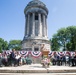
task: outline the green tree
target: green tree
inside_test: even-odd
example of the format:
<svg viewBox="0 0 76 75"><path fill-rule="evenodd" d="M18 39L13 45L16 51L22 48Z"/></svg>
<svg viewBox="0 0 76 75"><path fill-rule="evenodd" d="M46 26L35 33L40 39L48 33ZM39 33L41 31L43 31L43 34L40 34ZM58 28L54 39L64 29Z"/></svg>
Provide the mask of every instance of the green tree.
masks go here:
<svg viewBox="0 0 76 75"><path fill-rule="evenodd" d="M69 36L68 41L72 44L70 46L72 51L76 50L76 26L70 26L66 28L67 30L67 35Z"/></svg>
<svg viewBox="0 0 76 75"><path fill-rule="evenodd" d="M66 45L67 50L70 51L71 51L71 49L72 43L70 42L69 41Z"/></svg>
<svg viewBox="0 0 76 75"><path fill-rule="evenodd" d="M2 49L4 50L8 50L8 43L9 42L5 41L4 42L2 45Z"/></svg>
<svg viewBox="0 0 76 75"><path fill-rule="evenodd" d="M5 39L0 38L0 52L2 52L2 50L7 50L8 48L8 42L6 41L3 40Z"/></svg>
<svg viewBox="0 0 76 75"><path fill-rule="evenodd" d="M58 30L57 33L58 41L60 45L60 47L62 47L65 52L66 48L66 44L68 39L67 37L66 28L62 28Z"/></svg>
<svg viewBox="0 0 76 75"><path fill-rule="evenodd" d="M52 39L51 42L51 47L52 51L59 51L60 45L58 42L58 39L56 34L54 34Z"/></svg>
<svg viewBox="0 0 76 75"><path fill-rule="evenodd" d="M62 28L57 31L57 35L56 33L55 35L52 39L51 42L52 40L52 48L54 51L56 47L56 49L62 48L62 50L67 50L71 51L72 49L72 51L76 50L76 26L70 26L66 28ZM59 45L59 46L58 47L58 45Z"/></svg>
<svg viewBox="0 0 76 75"><path fill-rule="evenodd" d="M9 46L8 47L9 49L13 49L20 50L21 48L21 40L12 40L10 41L9 42Z"/></svg>

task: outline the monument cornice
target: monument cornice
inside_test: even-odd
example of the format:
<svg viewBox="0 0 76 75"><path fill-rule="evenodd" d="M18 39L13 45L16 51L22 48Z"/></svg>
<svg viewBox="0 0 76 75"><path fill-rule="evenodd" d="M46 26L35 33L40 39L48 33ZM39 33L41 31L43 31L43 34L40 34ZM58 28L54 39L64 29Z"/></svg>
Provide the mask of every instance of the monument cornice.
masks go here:
<svg viewBox="0 0 76 75"><path fill-rule="evenodd" d="M33 7L40 8L41 8L47 12L48 15L48 10L45 4L42 2L38 0L32 0L34 1L30 1L27 5L24 10L24 13L27 13L25 12L31 8L35 8Z"/></svg>
<svg viewBox="0 0 76 75"><path fill-rule="evenodd" d="M43 14L46 16L49 14L44 10L42 8L34 7L29 9L25 12L23 12L27 15L29 13L37 13L35 12Z"/></svg>
<svg viewBox="0 0 76 75"><path fill-rule="evenodd" d="M29 9L34 8L38 8L43 10L46 11L47 15L48 13L48 9L44 7L40 6L36 6L38 5L34 6L35 5L31 6L27 7L24 9L24 13L26 13Z"/></svg>

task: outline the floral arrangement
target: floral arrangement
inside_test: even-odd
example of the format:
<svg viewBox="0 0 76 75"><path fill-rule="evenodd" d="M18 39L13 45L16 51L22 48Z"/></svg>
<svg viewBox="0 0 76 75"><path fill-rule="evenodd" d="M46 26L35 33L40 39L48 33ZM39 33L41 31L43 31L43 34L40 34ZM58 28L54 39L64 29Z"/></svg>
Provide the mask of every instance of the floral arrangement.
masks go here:
<svg viewBox="0 0 76 75"><path fill-rule="evenodd" d="M44 58L41 62L41 63L43 66L44 68L45 66L49 67L50 63L50 59L46 58Z"/></svg>

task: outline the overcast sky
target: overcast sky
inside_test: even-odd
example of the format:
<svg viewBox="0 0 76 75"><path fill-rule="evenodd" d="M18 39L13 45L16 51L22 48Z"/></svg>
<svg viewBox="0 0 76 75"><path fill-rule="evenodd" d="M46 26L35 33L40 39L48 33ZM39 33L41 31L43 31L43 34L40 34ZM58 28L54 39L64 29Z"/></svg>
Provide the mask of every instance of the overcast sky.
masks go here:
<svg viewBox="0 0 76 75"><path fill-rule="evenodd" d="M22 40L24 36L24 33L25 29L24 31L25 24L25 20L24 9L28 3L29 2L32 0L0 0L0 38L2 38L7 41L13 40L14 39L18 40ZM49 39L53 37L51 36L56 33L58 29L65 27L71 26L74 25L76 26L76 0L40 0L45 3L47 8L48 8L49 12L47 21L48 27L48 35Z"/></svg>

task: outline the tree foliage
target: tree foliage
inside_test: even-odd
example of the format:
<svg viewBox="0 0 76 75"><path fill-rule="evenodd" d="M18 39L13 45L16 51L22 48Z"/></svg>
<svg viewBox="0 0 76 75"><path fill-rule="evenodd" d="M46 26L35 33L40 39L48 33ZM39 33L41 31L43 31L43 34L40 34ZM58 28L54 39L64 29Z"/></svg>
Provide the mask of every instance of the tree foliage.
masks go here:
<svg viewBox="0 0 76 75"><path fill-rule="evenodd" d="M76 50L76 26L70 26L66 28L62 28L57 31L57 34L55 34L51 41L52 41L51 47L52 45L52 50L56 50L62 48L62 50L67 50L72 51Z"/></svg>
<svg viewBox="0 0 76 75"><path fill-rule="evenodd" d="M1 38L0 39L0 52L2 52L2 50L7 50L8 48L8 42Z"/></svg>
<svg viewBox="0 0 76 75"><path fill-rule="evenodd" d="M70 50L74 50L72 51L76 50L76 26L71 26L66 28L67 30L67 31L69 38L68 39L71 44L70 46Z"/></svg>
<svg viewBox="0 0 76 75"><path fill-rule="evenodd" d="M13 49L20 50L21 48L21 40L12 40L10 41L9 42L9 46L8 47L9 49Z"/></svg>
<svg viewBox="0 0 76 75"><path fill-rule="evenodd" d="M9 41L9 43L3 39L1 37L0 40L0 52L2 52L2 50L14 49L19 50L21 49L21 40L13 40Z"/></svg>
<svg viewBox="0 0 76 75"><path fill-rule="evenodd" d="M51 42L51 48L54 52L55 50L58 51L59 49L59 45L61 44L58 43L58 39L56 34L54 34L52 39Z"/></svg>

